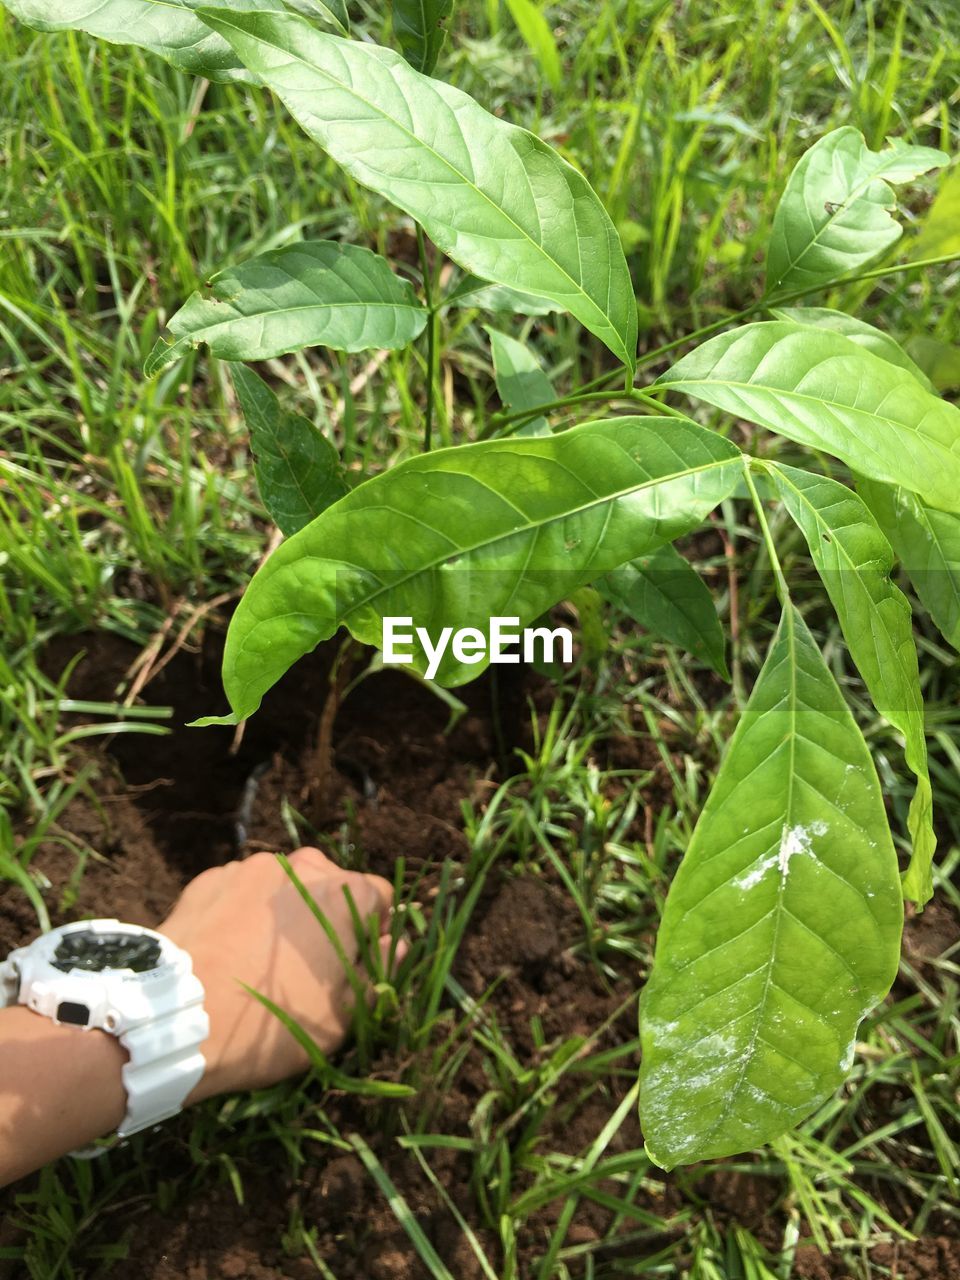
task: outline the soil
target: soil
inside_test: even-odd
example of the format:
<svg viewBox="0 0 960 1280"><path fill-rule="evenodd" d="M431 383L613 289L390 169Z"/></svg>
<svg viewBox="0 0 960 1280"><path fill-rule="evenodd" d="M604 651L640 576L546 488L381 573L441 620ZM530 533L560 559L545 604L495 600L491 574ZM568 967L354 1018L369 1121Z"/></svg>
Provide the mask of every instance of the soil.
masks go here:
<svg viewBox="0 0 960 1280"><path fill-rule="evenodd" d="M46 896L54 923L98 913L155 925L194 873L258 848L288 850L293 842L280 813L284 798L298 810L307 780L303 767L329 688L333 649L323 649L302 662L273 690L237 742L233 729L190 730L184 722L200 713L223 711L219 673L222 639L210 629L195 649L181 651L148 686L146 701L174 708L169 737L116 736L89 753L97 772L94 798L82 793L72 802L32 864L51 884ZM418 1280L428 1275L393 1213L356 1156L307 1138L305 1163L294 1170L279 1144L266 1137L234 1159L245 1194L241 1205L229 1180L209 1172L218 1161L215 1138L202 1158L188 1148L189 1119L169 1124L155 1154L170 1207L159 1211L147 1182L124 1238L129 1256L104 1275L152 1280L297 1280L318 1275L313 1260L283 1246L292 1221L311 1230L317 1253L338 1280ZM449 708L414 681L394 671L370 676L352 690L337 715L334 732L335 801L318 838L331 852L391 878L400 853L427 913L445 861L461 862L467 852L461 805L468 799L478 811L510 769L515 746L529 747L531 714L544 719L554 694L533 672L502 667L497 690L487 678L459 691L468 711L448 732ZM496 982L488 1007L524 1067L540 1057L530 1023L537 1018L546 1042L593 1034L609 1019L594 1049L630 1044L636 1035L635 974L609 984L569 949L583 929L570 898L548 879L498 864L486 881L461 946L454 975L469 994L479 996ZM363 1134L455 1280L473 1280L483 1274L465 1236L415 1160L398 1146L376 1102L328 1092L322 1109L339 1132ZM722 1169L708 1174L652 1175L634 1199L638 1212L665 1217L691 1202L719 1222L742 1222L773 1249L783 1235L778 1186L760 1174ZM583 1082L568 1074L551 1093L540 1131L543 1150L580 1155L603 1128L627 1087L626 1074L584 1097ZM71 697L112 700L138 652L115 635L99 633L54 641L43 658L47 671L57 676L82 647L86 652L70 679ZM470 1120L491 1084L472 1050L452 1079L414 1099L418 1113L428 1107L432 1132L474 1137ZM939 1280L960 1274L960 1240L947 1234L910 1243L878 1244L870 1257L902 1280ZM433 1171L491 1258L500 1263L466 1158L453 1149L429 1152ZM663 766L642 740L623 735L606 744L611 766L653 773L640 826L671 794ZM957 921L947 909L932 908L908 922L906 949L915 964L924 964L957 938ZM0 954L35 934L35 919L20 890L0 884ZM518 1241L520 1276L525 1277L563 1206L558 1201L532 1215ZM849 1273L842 1250L827 1257L802 1241L794 1274L814 1280L838 1280ZM653 1254L673 1238L652 1233L641 1245L596 1256L604 1275L636 1274L637 1258ZM567 1245L596 1241L609 1228L610 1210L582 1199L567 1234ZM629 1116L606 1151L610 1155L643 1145L635 1115ZM0 1231L0 1245L14 1245L23 1238L9 1220ZM403 1066L384 1057L374 1065L377 1075L396 1076ZM0 1260L0 1280L20 1275Z"/></svg>

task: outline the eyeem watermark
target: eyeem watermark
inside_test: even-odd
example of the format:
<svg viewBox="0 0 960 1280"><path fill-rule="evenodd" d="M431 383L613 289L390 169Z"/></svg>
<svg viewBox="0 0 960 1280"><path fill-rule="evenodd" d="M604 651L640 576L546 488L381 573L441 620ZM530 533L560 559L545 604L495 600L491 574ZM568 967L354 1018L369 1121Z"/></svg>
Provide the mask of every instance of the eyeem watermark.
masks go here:
<svg viewBox="0 0 960 1280"><path fill-rule="evenodd" d="M413 626L413 618L385 616L383 620L383 660L389 664L411 664L415 656L410 648L416 640L427 659L425 678L433 680L449 648L457 662L472 665L480 663L486 659L493 664L515 664L535 661L573 663L573 636L569 628L526 627L521 630L519 617L494 616L490 619L487 633L477 628L461 628L443 627L435 643L425 628Z"/></svg>

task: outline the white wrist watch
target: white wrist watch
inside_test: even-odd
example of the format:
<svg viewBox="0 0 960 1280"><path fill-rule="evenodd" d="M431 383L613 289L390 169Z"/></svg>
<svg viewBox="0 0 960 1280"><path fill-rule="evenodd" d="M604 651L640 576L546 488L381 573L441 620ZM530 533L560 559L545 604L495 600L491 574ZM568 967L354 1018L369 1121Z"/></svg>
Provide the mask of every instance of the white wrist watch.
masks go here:
<svg viewBox="0 0 960 1280"><path fill-rule="evenodd" d="M199 1048L209 1033L209 1021L203 1006L204 988L193 972L190 955L158 932L108 918L65 925L10 953L0 967L0 1006L19 1004L53 1020L87 1030L97 1028L117 1037L130 1056L121 1073L127 1096L127 1111L116 1135L124 1138L177 1114L203 1074L206 1062Z"/></svg>

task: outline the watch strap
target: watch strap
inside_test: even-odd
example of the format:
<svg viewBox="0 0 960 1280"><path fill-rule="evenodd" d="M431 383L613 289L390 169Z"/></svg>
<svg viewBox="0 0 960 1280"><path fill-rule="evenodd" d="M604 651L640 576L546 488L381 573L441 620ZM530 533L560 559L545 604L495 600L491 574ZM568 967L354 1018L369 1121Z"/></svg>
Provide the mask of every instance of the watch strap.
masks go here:
<svg viewBox="0 0 960 1280"><path fill-rule="evenodd" d="M203 1007L204 990L199 980L191 974L180 979L176 1008L169 1013L128 1029L118 1037L129 1055L122 1071L122 1079L127 1095L127 1112L116 1134L122 1138L157 1124L179 1112L190 1093L203 1076L206 1061L199 1048L209 1035L209 1019Z"/></svg>

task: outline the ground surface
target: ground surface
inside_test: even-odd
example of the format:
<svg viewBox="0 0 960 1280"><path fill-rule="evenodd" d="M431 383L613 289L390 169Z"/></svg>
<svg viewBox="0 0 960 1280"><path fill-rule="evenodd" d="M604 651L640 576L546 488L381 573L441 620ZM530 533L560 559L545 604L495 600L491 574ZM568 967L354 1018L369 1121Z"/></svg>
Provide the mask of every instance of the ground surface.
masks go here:
<svg viewBox="0 0 960 1280"><path fill-rule="evenodd" d="M293 1162L268 1131L227 1138L233 1180L199 1175L187 1117L160 1140L160 1159L140 1168L130 1200L84 1226L84 1234L122 1239L122 1260L102 1273L169 1280L233 1277L298 1280L318 1274L313 1252L342 1280L416 1280L432 1274L349 1142L361 1135L452 1276L465 1280L485 1274L455 1215L462 1215L494 1269L502 1263L472 1151L485 1140L481 1113L513 1133L521 1163L510 1185L515 1197L538 1187L535 1152L548 1151L551 1162L583 1159L624 1097L639 1061L635 1038L635 977L628 966L618 980L606 979L581 952L585 926L556 873L519 874L502 859L489 859L452 966L453 988L484 1007L453 1066L431 1078L438 1033L416 1051L385 1046L368 1065L377 1080L418 1079L418 1096L405 1107L308 1087ZM58 920L108 912L155 925L193 873L254 849L290 850L281 801L298 798L307 782L303 765L329 685L329 652L321 651L275 689L234 750L231 731L177 729L144 754L141 739L117 738L95 748L101 781L95 802L79 796L60 817L59 828L95 850ZM444 868L459 876L471 858L460 805L485 806L504 772L495 740L530 751L535 723L544 730L554 698L552 687L533 671L516 671L499 683L499 731L493 725L494 689L484 680L467 690L468 710L448 733L448 708L403 674L377 674L358 685L338 713L335 736L336 791L324 842L357 864L393 879L399 853L406 854L406 885L428 919L444 895ZM585 1252L601 1275L636 1274L639 1261L663 1253L676 1268L692 1261L683 1241L693 1216L705 1211L716 1230L744 1228L775 1257L792 1210L776 1175L750 1160L667 1176L643 1159L635 1108L631 1108L604 1149L615 1175L594 1180L565 1229L562 1254L574 1275ZM903 1279L951 1277L960 1269L960 1235L956 1219L932 1211L922 1239L873 1243L871 1263ZM190 708L218 706L219 637L211 628L193 652L182 652L157 676L150 699L172 707L179 723ZM51 672L78 646L84 651L68 689L77 699L109 699L137 654L128 641L93 633L47 651ZM598 763L617 772L619 785L642 775L649 803L664 804L671 790L666 768L643 738L622 734L597 745ZM956 914L937 905L908 926L906 952L922 972L960 939ZM548 1197L524 1217L515 1243L517 1275L533 1275L563 1207L562 1195ZM849 1246L825 1255L801 1237L790 1274L818 1280L849 1275ZM0 890L0 945L16 945L34 934L35 918L17 889ZM36 855L33 866L57 887L75 880L75 855L51 843ZM466 1146L425 1148L442 1193L396 1137L412 1127ZM896 1221L907 1221L916 1205L875 1170L862 1183ZM487 1046L492 1027L515 1062L515 1094L497 1087ZM520 1083L525 1072L536 1075L556 1045L572 1046L572 1056L532 1090ZM602 1079L577 1065L583 1055L607 1054L617 1068ZM8 1251L22 1244L26 1222L13 1210L3 1236ZM158 1212L148 1182L159 1175L170 1188L170 1206ZM290 1223L309 1234L312 1249L304 1254L292 1241ZM208 1166L221 1142L213 1128L199 1167ZM894 1118L905 1102L895 1091L880 1105ZM641 813L623 837L641 839L646 820ZM634 1171L627 1196L619 1162ZM19 1266L0 1263L0 1275L16 1276Z"/></svg>

